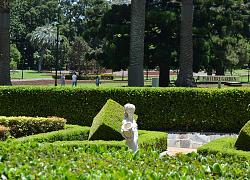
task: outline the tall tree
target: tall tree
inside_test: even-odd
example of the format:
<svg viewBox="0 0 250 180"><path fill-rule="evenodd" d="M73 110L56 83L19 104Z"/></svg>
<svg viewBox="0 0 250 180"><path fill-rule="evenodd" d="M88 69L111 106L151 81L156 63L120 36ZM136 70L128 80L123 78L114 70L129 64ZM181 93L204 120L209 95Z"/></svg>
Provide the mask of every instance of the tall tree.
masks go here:
<svg viewBox="0 0 250 180"><path fill-rule="evenodd" d="M0 0L0 85L11 85L10 74L10 36L9 32L10 26L10 15L9 0Z"/></svg>
<svg viewBox="0 0 250 180"><path fill-rule="evenodd" d="M180 70L176 81L176 85L179 86L190 87L194 87L197 85L196 84L193 78L193 46L192 37L193 17L193 0L182 0L181 15L180 39Z"/></svg>
<svg viewBox="0 0 250 180"><path fill-rule="evenodd" d="M69 54L69 62L68 64L70 69L78 72L80 76L82 73L86 73L87 64L88 62L87 56L89 53L90 55L91 49L87 42L81 37L76 37L74 42L72 44L72 48Z"/></svg>
<svg viewBox="0 0 250 180"><path fill-rule="evenodd" d="M128 71L128 85L131 86L144 86L144 73L143 69L144 51L144 39L145 19L145 8L146 0L132 0L131 5L131 21L130 42L130 59Z"/></svg>
<svg viewBox="0 0 250 180"><path fill-rule="evenodd" d="M51 25L44 25L46 26L38 27L31 33L27 35L28 38L33 45L38 48L40 53L40 57L41 57L38 63L38 69L39 73L42 69L42 66L44 54L46 49L52 48L56 46L57 36L56 27ZM60 35L59 38L59 43L60 43L62 39Z"/></svg>

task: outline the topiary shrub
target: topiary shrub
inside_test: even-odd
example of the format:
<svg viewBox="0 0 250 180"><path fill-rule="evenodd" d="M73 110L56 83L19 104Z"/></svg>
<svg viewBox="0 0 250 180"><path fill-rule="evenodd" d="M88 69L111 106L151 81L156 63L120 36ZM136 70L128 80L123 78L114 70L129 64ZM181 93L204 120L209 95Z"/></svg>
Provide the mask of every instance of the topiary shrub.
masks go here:
<svg viewBox="0 0 250 180"><path fill-rule="evenodd" d="M243 127L240 131L239 135L235 144L235 147L240 150L249 151L250 151L250 121L248 121Z"/></svg>
<svg viewBox="0 0 250 180"><path fill-rule="evenodd" d="M29 135L36 134L64 129L65 123L66 125L66 120L62 118L56 117L51 117L47 118L43 117L24 117L26 116L12 117L0 116L0 125L7 126L10 130L10 134L14 137L20 137Z"/></svg>
<svg viewBox="0 0 250 180"><path fill-rule="evenodd" d="M124 114L124 110L123 106L116 102L110 99L109 99L94 119L92 125L90 129L89 140L122 140L124 139L121 134L120 131ZM135 116L135 119L137 119L137 116Z"/></svg>

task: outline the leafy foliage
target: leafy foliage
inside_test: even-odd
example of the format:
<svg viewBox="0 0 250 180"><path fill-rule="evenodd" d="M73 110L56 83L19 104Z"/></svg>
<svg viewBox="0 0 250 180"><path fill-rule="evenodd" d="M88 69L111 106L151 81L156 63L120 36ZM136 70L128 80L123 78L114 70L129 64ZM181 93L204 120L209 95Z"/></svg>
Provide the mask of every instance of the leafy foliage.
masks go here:
<svg viewBox="0 0 250 180"><path fill-rule="evenodd" d="M40 143L45 142L49 142L49 143L57 141L74 141L78 140L79 141L83 140L87 140L89 133L89 127L84 127L76 125L65 125L65 129L61 130L44 133L40 133L35 135L32 135L24 137L17 139L17 140L22 142L35 141Z"/></svg>
<svg viewBox="0 0 250 180"><path fill-rule="evenodd" d="M237 132L237 134L249 119L249 115L247 108L250 101L250 92L248 88L212 89L201 88L197 89L175 88L159 88L155 89L151 88L77 88L74 89L70 88L32 87L2 87L0 90L0 111L2 115L9 116L41 116L39 117L55 116L64 117L68 123L91 126L93 119L101 109L106 102L110 98L123 105L129 102L136 105L136 113L139 118L137 122L140 129L153 130L179 130L188 131Z"/></svg>
<svg viewBox="0 0 250 180"><path fill-rule="evenodd" d="M22 116L16 117L10 117L0 116L0 124L10 128L10 132L13 137L19 137L28 135L37 134L45 132L55 131L56 130L63 129L66 122L66 120L62 118L54 117L47 118L39 117L20 117Z"/></svg>
<svg viewBox="0 0 250 180"><path fill-rule="evenodd" d="M53 143L53 145L60 146L63 144L64 146L75 147L81 147L90 146L88 147L97 146L103 146L108 148L112 148L114 147L117 149L121 149L122 147L126 147L125 142L125 140L121 141L106 141L102 140L88 141L89 131L90 133L90 127L85 127L74 125L66 125L66 129L62 130L44 133L24 137L17 139L17 143L21 142L22 143L30 142L49 143ZM152 148L156 150L163 151L165 151L167 147L167 135L165 132L147 131L143 130L139 130L139 138L138 142L140 150L141 149L147 149ZM107 136L109 135L105 134L102 136Z"/></svg>
<svg viewBox="0 0 250 180"><path fill-rule="evenodd" d="M241 157L245 159L250 160L250 152L248 151L237 150L235 147L235 143L237 139L238 138L233 138L228 137L224 138L221 138L210 142L198 148L198 153L203 154L201 155L216 154L220 154L224 157L234 156ZM248 143L247 141L246 143Z"/></svg>
<svg viewBox="0 0 250 180"><path fill-rule="evenodd" d="M248 179L250 176L249 167L249 163L243 161L244 159L236 157L223 157L220 155L210 155L206 157L194 153L186 155L179 155L175 157L166 156L159 159L159 153L151 149L145 150L141 149L138 153L134 154L124 148L118 150L115 148L108 148L104 146L94 146L90 147L86 146L78 147L61 145L43 144L32 142L22 144L14 142L9 142L0 145L0 157L1 163L0 168L1 176L10 179L17 178L42 179L112 179L121 179L125 177L129 179L135 179L139 178L146 179L182 179L186 178L207 179L234 179L243 178Z"/></svg>
<svg viewBox="0 0 250 180"><path fill-rule="evenodd" d="M240 132L237 140L235 144L236 148L240 150L249 151L250 151L250 121L248 121L243 127Z"/></svg>
<svg viewBox="0 0 250 180"><path fill-rule="evenodd" d="M105 104L100 111L95 117L93 120L89 136L89 140L122 140L123 138L120 131L122 125L122 121L124 117L124 107L111 99L109 99ZM134 119L137 120L138 116L134 114Z"/></svg>
<svg viewBox="0 0 250 180"><path fill-rule="evenodd" d="M70 58L69 59L69 68L72 70L79 72L80 76L83 72L85 75L87 67L87 63L89 60L88 58L87 60L87 55L91 53L91 49L86 41L81 37L76 37L74 42L73 42L71 51L69 53Z"/></svg>
<svg viewBox="0 0 250 180"><path fill-rule="evenodd" d="M15 44L11 44L10 47L10 68L13 70L17 69L17 64L20 63L21 57L22 57L21 54L17 48Z"/></svg>
<svg viewBox="0 0 250 180"><path fill-rule="evenodd" d="M120 132L121 127L123 118L124 116L124 110L123 106L116 102L110 99L105 103L105 104L100 111L95 117L93 120L92 125L90 129L89 140L122 140L123 138Z"/></svg>
<svg viewBox="0 0 250 180"><path fill-rule="evenodd" d="M11 10L11 43L16 44L23 57L28 61L28 66L32 68L34 64L32 56L36 50L31 45L26 35L32 32L38 27L42 27L48 24L52 24L60 20L60 35L64 35L68 42L74 42L76 37L82 37L92 49L91 57L104 66L116 70L127 69L128 63L128 52L130 34L129 30L130 18L130 9L129 5L114 5L111 7L107 0L87 0L73 1L67 0L61 1L59 10L58 7L58 1L54 0L34 1L22 0L24 1L12 1L10 6ZM216 70L216 74L224 74L224 70L238 68L246 64L249 57L249 11L250 3L245 0L229 0L225 1L211 0L194 0L194 22L193 29L194 57L194 72L204 69L211 73L212 70ZM145 52L145 68L153 69L158 66L165 67L177 68L179 53L179 38L180 6L179 1L159 0L147 0L146 11ZM69 53L64 53L62 60L61 67L68 65ZM59 18L56 16L59 11ZM24 47L28 48L24 52ZM162 71L168 71L167 68ZM62 50L59 54L63 54Z"/></svg>

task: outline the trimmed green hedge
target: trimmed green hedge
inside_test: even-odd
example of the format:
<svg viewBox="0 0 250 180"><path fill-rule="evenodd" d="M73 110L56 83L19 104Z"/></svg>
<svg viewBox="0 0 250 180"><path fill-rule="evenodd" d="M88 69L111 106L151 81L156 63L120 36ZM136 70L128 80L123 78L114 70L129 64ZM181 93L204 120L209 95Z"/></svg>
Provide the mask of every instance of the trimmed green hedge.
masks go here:
<svg viewBox="0 0 250 180"><path fill-rule="evenodd" d="M17 139L17 141L26 142L33 142L33 141L42 143L53 143L53 145L59 145L79 147L84 146L101 146L110 147L108 148L116 147L120 148L122 147L126 147L125 140L121 141L105 141L101 140L93 141L88 141L88 135L90 131L90 127L87 127L67 125L65 130L63 130L52 132L44 133L36 135L33 135ZM146 149L151 148L161 151L165 151L167 148L167 135L165 132L147 131L143 130L139 130L139 138L138 143L140 148Z"/></svg>
<svg viewBox="0 0 250 180"><path fill-rule="evenodd" d="M237 149L246 151L250 151L250 121L248 121L243 127L240 132L236 142L235 145L235 146Z"/></svg>
<svg viewBox="0 0 250 180"><path fill-rule="evenodd" d="M122 121L124 117L124 107L111 99L109 99L105 104L100 111L95 117L92 124L90 131L89 138L87 139L92 140L120 140L124 139L121 134L121 131ZM137 121L138 116L134 114L134 119L136 119Z"/></svg>
<svg viewBox="0 0 250 180"><path fill-rule="evenodd" d="M139 129L139 138L138 143L139 149L148 149L152 148L152 149L160 151L160 152L168 150L167 149L167 134L162 132L150 131L140 131ZM102 146L108 148L112 148L114 147L119 149L123 147L127 147L125 143L125 140L121 141L109 141L99 140L91 141L85 140L87 141L57 141L53 143L53 145L64 146L69 146L78 147L87 146L91 147L95 146L99 147Z"/></svg>
<svg viewBox="0 0 250 180"><path fill-rule="evenodd" d="M65 141L69 141L84 140L88 139L89 131L89 127L85 127L76 125L66 125L66 127L65 129L51 132L43 133L38 134L24 137L16 139L19 141L25 142L30 141L35 141L40 143L45 142Z"/></svg>
<svg viewBox="0 0 250 180"><path fill-rule="evenodd" d="M0 111L1 115L12 116L57 116L66 118L69 124L75 124L91 126L93 119L106 102L110 98L123 105L129 102L135 104L138 117L138 122L139 129L154 130L159 130L163 131L168 130L188 131L238 132L250 118L250 113L246 111L250 100L250 89L244 88L215 89L191 88L100 88L74 88L66 87L62 88L46 87L0 87Z"/></svg>
<svg viewBox="0 0 250 180"><path fill-rule="evenodd" d="M39 138L35 135L19 139L17 139L24 142L28 141L47 142L53 143L53 145L64 146L71 146L75 147L90 146L90 147L95 146L103 146L109 148L115 147L118 148L126 147L125 140L121 141L107 141L99 140L93 141L83 140L79 141L79 139L84 136L79 135L80 137L77 141L77 136L75 136L75 140L69 139L67 138L71 136L71 133L70 133L65 130L63 130L65 131L61 134L57 136L54 134L54 138L51 134L52 133L42 134ZM141 130L143 131L139 131L139 148L147 149L150 148L161 151L165 151L167 148L167 137L166 133L160 132L149 131L145 131ZM86 130L82 129L82 134L88 134L90 129ZM83 127L86 128L88 127ZM63 139L65 140L60 140Z"/></svg>
<svg viewBox="0 0 250 180"><path fill-rule="evenodd" d="M51 117L47 118L41 117L23 117L25 116L12 117L0 116L0 125L2 125L10 128L10 134L14 137L19 137L46 132L54 131L58 130L63 129L66 123L66 120L62 118L56 117Z"/></svg>
<svg viewBox="0 0 250 180"><path fill-rule="evenodd" d="M250 152L239 150L238 151L235 147L235 143L237 138L234 138L226 137L224 138L220 138L210 142L198 148L197 152L204 155L221 153L224 156L236 156L245 158L249 160L250 160Z"/></svg>

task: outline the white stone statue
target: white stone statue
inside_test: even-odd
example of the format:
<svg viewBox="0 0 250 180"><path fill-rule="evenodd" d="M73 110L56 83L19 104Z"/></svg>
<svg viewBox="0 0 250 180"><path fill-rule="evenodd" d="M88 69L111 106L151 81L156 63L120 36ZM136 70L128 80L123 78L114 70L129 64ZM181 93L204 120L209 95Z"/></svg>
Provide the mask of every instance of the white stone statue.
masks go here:
<svg viewBox="0 0 250 180"><path fill-rule="evenodd" d="M133 104L127 103L124 107L125 112L124 113L124 120L122 121L121 132L122 136L126 139L126 144L134 153L137 152L138 148L138 129L136 121L133 118L135 110L135 106Z"/></svg>

